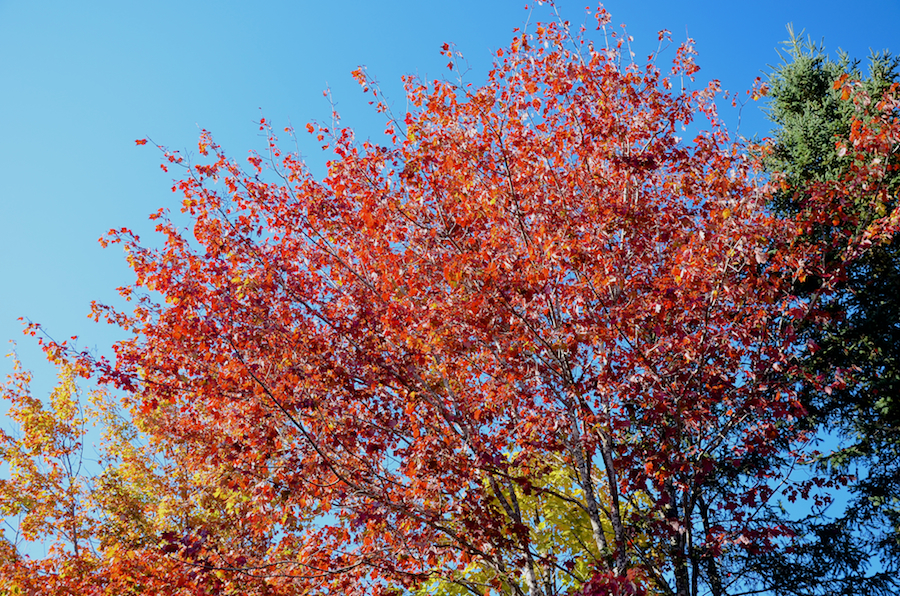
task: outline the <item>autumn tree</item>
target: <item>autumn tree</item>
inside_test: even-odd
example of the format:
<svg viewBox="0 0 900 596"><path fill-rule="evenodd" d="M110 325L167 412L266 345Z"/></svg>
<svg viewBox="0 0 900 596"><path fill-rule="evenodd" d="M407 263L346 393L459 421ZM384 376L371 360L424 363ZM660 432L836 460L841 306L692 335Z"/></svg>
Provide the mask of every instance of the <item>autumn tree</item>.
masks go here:
<svg viewBox="0 0 900 596"><path fill-rule="evenodd" d="M74 372L68 368L61 369L59 386L53 391L48 408L29 392L30 377L16 361L13 376L3 388L3 397L10 405L9 416L20 428L19 438L0 431L0 456L9 469L9 478L0 481L0 514L15 521L15 536L3 545L3 576L0 587L7 589L18 583L15 577L27 574L13 571L24 566L14 547L19 539L28 540L42 539L48 541L54 569L44 577L59 574L85 576L83 552L92 537L93 531L85 514L85 476L80 473L86 421L74 397Z"/></svg>
<svg viewBox="0 0 900 596"><path fill-rule="evenodd" d="M55 360L60 379L47 400L33 394L30 374L14 357L14 371L0 389L12 427L0 432L0 458L8 468L8 477L0 480L0 511L6 527L0 538L0 594L7 596L70 596L135 594L291 594L272 590L267 581L248 569L233 570L209 569L202 556L207 542L228 542L232 548L248 548L235 525L241 498L221 488L222 470L208 466L184 471L174 464L178 456L144 443L141 430L104 390L83 393L79 381L86 371L69 361ZM100 427L101 444L89 446L89 428ZM214 537L201 533L186 534L183 528L200 525L215 533Z"/></svg>
<svg viewBox="0 0 900 596"><path fill-rule="evenodd" d="M799 349L794 323L816 313L816 301L790 290L812 274L822 278L819 295L827 295L832 277L797 239L797 223L768 211L766 187L754 177L754 163L728 135L716 113L717 81L698 86L691 43L680 45L664 70L657 55L635 64L602 7L594 16L609 43L599 46L559 21L518 32L480 88L457 81L405 79L410 112L395 117L365 70L354 73L386 121L383 141L357 141L350 129L309 123L306 131L333 155L323 179L315 179L297 154L281 151L270 122L259 122L269 146L245 165L229 159L204 131L196 161L164 149L164 166L185 168L175 185L189 229L163 209L152 216L161 242L151 246L126 229L111 231L103 242L122 244L137 280L121 294L135 305L131 313L96 304L93 313L129 332L110 362L49 341L48 352L71 357L120 392L136 423L223 506L221 515L170 515L158 551L198 571L263 576L265 589L287 593L392 594L410 592L552 595L575 589L585 594L727 594L744 580L730 562L742 554L779 549L792 528L769 514L774 498L810 495L810 484L791 479L790 470L804 455L803 413L793 373ZM858 234L877 240L877 221ZM459 55L444 45L451 71ZM811 198L827 209L827 195Z"/></svg>

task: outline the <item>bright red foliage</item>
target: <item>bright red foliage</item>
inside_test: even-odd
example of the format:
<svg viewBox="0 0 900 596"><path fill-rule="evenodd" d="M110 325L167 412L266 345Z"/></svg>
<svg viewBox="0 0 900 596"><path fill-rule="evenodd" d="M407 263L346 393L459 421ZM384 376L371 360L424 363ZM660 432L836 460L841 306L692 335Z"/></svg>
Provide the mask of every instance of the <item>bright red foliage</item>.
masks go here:
<svg viewBox="0 0 900 596"><path fill-rule="evenodd" d="M245 531L269 547L257 562L282 561L276 571L345 594L416 584L436 574L449 576L473 559L539 587L540 570L552 562L530 548L529 525L515 501L555 465L569 468L595 530L600 569L615 576L636 565L658 584L673 570L681 574L690 548L712 553L739 546L764 547L778 532L751 515L769 498L772 469L764 463L741 493L708 491L709 480L754 458L766 462L789 436L797 402L777 371L790 359L792 338L783 322L793 305L755 254L778 249L786 230L763 209L764 197L714 117L715 86L676 94L654 65L620 67L617 53L583 45L571 54L565 32L552 23L539 34L517 38L484 87L471 91L446 82L406 81L414 111L388 128L405 130L394 146L357 145L350 130L317 129L337 154L324 181L315 181L295 155L281 155L270 132L270 163L281 179L267 182L260 157L246 174L204 134L200 148L216 159L193 166L178 186L195 227L190 241L160 212L158 230L167 240L160 250L147 249L127 233L113 233L111 240L125 242L138 284L163 295L164 304L142 294L134 315L113 317L137 335L119 345L112 380L137 394L155 432L185 446L183 466L223 465L231 485L254 500ZM713 129L685 145L675 136L699 114ZM677 51L673 75L688 78L695 70L688 45ZM634 544L637 526L650 536L645 546ZM702 515L717 519L698 532ZM235 565L224 553L217 553L221 566Z"/></svg>

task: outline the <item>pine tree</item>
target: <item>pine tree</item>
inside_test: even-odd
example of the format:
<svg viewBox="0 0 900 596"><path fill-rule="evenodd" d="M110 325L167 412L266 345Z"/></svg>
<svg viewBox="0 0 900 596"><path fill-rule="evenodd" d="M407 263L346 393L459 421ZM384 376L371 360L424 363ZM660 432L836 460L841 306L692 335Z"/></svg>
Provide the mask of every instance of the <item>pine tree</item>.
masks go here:
<svg viewBox="0 0 900 596"><path fill-rule="evenodd" d="M748 563L776 582L771 588L776 594L894 594L898 585L895 578L900 562L900 394L900 242L896 240L873 247L860 258L846 264L838 292L822 304L824 318L800 329L808 347L805 357L807 374L826 381L827 392L808 387L804 394L810 424L841 438L840 448L822 458L822 465L841 472L858 473L859 478L851 485L852 499L839 516L814 515L804 522L805 541L790 558L758 560ZM823 46L798 38L791 29L784 62L773 69L770 79L768 117L774 125L772 150L766 159L767 168L780 183L772 204L780 213L797 215L813 186L838 180L849 174L856 162L840 150L839 139L846 139L872 115L875 101L899 81L898 60L887 53L872 53L865 77L858 61L841 52L836 60L828 57ZM820 243L825 261L839 260L846 246L840 241L893 208L900 185L895 144L878 187L844 201L851 207L830 225L818 225L811 231L809 241ZM857 87L873 100L868 108L848 99L847 87L836 81L858 81ZM796 290L807 295L815 291L818 281L812 277ZM891 197L889 202L871 200L874 195Z"/></svg>

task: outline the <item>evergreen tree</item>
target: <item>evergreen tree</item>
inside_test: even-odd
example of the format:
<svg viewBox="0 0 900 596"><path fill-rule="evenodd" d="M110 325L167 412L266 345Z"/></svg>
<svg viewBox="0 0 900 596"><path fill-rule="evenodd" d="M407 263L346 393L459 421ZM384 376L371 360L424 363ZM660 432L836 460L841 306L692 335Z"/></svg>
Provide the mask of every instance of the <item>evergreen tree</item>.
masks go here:
<svg viewBox="0 0 900 596"><path fill-rule="evenodd" d="M851 502L837 518L814 514L800 525L804 541L790 557L758 559L746 563L769 580L769 589L778 594L894 594L899 586L895 576L900 568L900 352L900 241L878 245L845 267L839 292L821 306L824 318L806 325L800 331L808 346L805 365L808 373L830 388L826 392L809 387L804 394L810 424L841 438L840 448L822 459L822 465L859 476L851 485ZM837 60L829 58L823 47L795 36L791 29L784 62L773 69L770 78L768 117L774 125L772 151L766 158L767 168L780 183L772 204L782 214L797 214L813 184L838 180L854 167L853 159L840 153L835 141L848 138L855 121L858 127L871 115L848 98L838 79L856 80L874 102L899 81L898 60L887 53L872 53L865 77L859 62L840 52ZM821 244L825 260L841 259L841 240L849 225L858 230L894 207L900 182L896 146L880 185L888 190L889 203L871 201L871 195L846 197L853 213L813 230L808 240ZM818 281L812 277L796 290L801 293L814 293Z"/></svg>

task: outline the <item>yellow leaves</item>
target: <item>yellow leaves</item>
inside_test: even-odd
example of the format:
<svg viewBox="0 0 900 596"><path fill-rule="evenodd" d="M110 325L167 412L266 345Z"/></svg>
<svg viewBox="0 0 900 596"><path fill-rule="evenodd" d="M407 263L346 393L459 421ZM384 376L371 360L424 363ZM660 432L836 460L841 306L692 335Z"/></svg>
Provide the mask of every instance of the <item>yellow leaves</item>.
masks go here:
<svg viewBox="0 0 900 596"><path fill-rule="evenodd" d="M42 401L32 396L30 388L31 377L16 360L14 367L15 372L2 387L2 398L10 403L9 417L19 428L15 438L0 432L0 455L9 468L9 480L0 484L0 510L6 513L25 514L19 521L19 530L26 539L42 540L71 546L86 539L89 534L84 516L89 498L89 490L85 479L77 474L83 463L82 443L85 433L85 418L78 401L77 375L76 368L65 362L57 362L59 382L51 394L46 407Z"/></svg>
<svg viewBox="0 0 900 596"><path fill-rule="evenodd" d="M66 444L79 440L84 433L83 426L84 422L77 399L78 391L75 381L76 375L75 368L63 362L58 373L59 383L50 395L50 408L46 409L40 399L33 397L30 392L30 374L21 371L3 387L3 398L11 403L9 415L20 427L22 431L17 447L30 456L53 456L64 452Z"/></svg>
<svg viewBox="0 0 900 596"><path fill-rule="evenodd" d="M726 207L726 208L722 210L721 214L723 219L727 219L732 216L732 212L730 208Z"/></svg>
<svg viewBox="0 0 900 596"><path fill-rule="evenodd" d="M235 296L240 299L242 299L246 297L256 290L260 286L260 282L255 278L252 272L237 271L230 279L230 281L235 288Z"/></svg>
<svg viewBox="0 0 900 596"><path fill-rule="evenodd" d="M584 503L584 494L575 480L571 468L559 458L544 475L531 474L524 462L512 475L520 474L532 482L521 483L512 481L502 486L502 498L520 508L522 521L527 525L528 545L539 556L564 552L570 557L566 564L569 572L558 577L563 591L578 587L580 578L589 577L597 561L603 557L597 545ZM476 556L461 561L466 567L434 568L434 578L420 586L416 593L420 595L433 594L448 596L461 596L469 593L464 586L469 585L488 586L484 593L510 593L527 590L520 575L498 572L495 566ZM613 530L608 520L603 519L600 524L608 542L614 542ZM603 501L610 498L605 486L597 485L595 496ZM513 462L523 461L524 451L506 455ZM633 538L642 544L647 542L647 535L638 531ZM650 505L645 497L639 494L633 497L639 505ZM503 528L506 537L513 538L515 534L511 526ZM596 469L595 477L602 477L602 473ZM484 479L485 487L490 492L488 481ZM501 511L502 507L497 501L496 510Z"/></svg>
<svg viewBox="0 0 900 596"><path fill-rule="evenodd" d="M27 540L41 541L53 549L72 551L84 548L90 540L115 556L114 545L122 541L131 542L144 540L153 530L148 525L154 517L172 515L175 507L161 497L159 478L153 474L153 457L145 447L137 446L140 432L131 419L121 412L116 402L102 391L91 391L85 403L80 397L77 367L63 360L57 361L58 383L44 402L31 395L30 376L16 361L16 371L2 387L2 396L10 405L10 420L19 427L12 437L0 431L0 455L7 466L9 479L0 481L0 510L5 515L19 515L17 531ZM99 448L99 462L84 456L98 452L85 446L88 422L102 426L102 442Z"/></svg>
<svg viewBox="0 0 900 596"><path fill-rule="evenodd" d="M250 497L248 494L244 493L224 487L218 487L213 492L212 496L224 504L224 508L227 513L233 513L238 510L239 506L249 501Z"/></svg>
<svg viewBox="0 0 900 596"><path fill-rule="evenodd" d="M158 519L169 519L175 511L173 506L171 497L166 494L159 502L156 507L155 514Z"/></svg>
<svg viewBox="0 0 900 596"><path fill-rule="evenodd" d="M63 364L63 369L60 373L59 378L59 383L52 393L50 398L51 408L55 416L61 424L83 424L83 419L79 420L80 412L80 408L77 399L78 390L75 383L74 374L70 366ZM77 435L78 431L71 429L72 435Z"/></svg>

